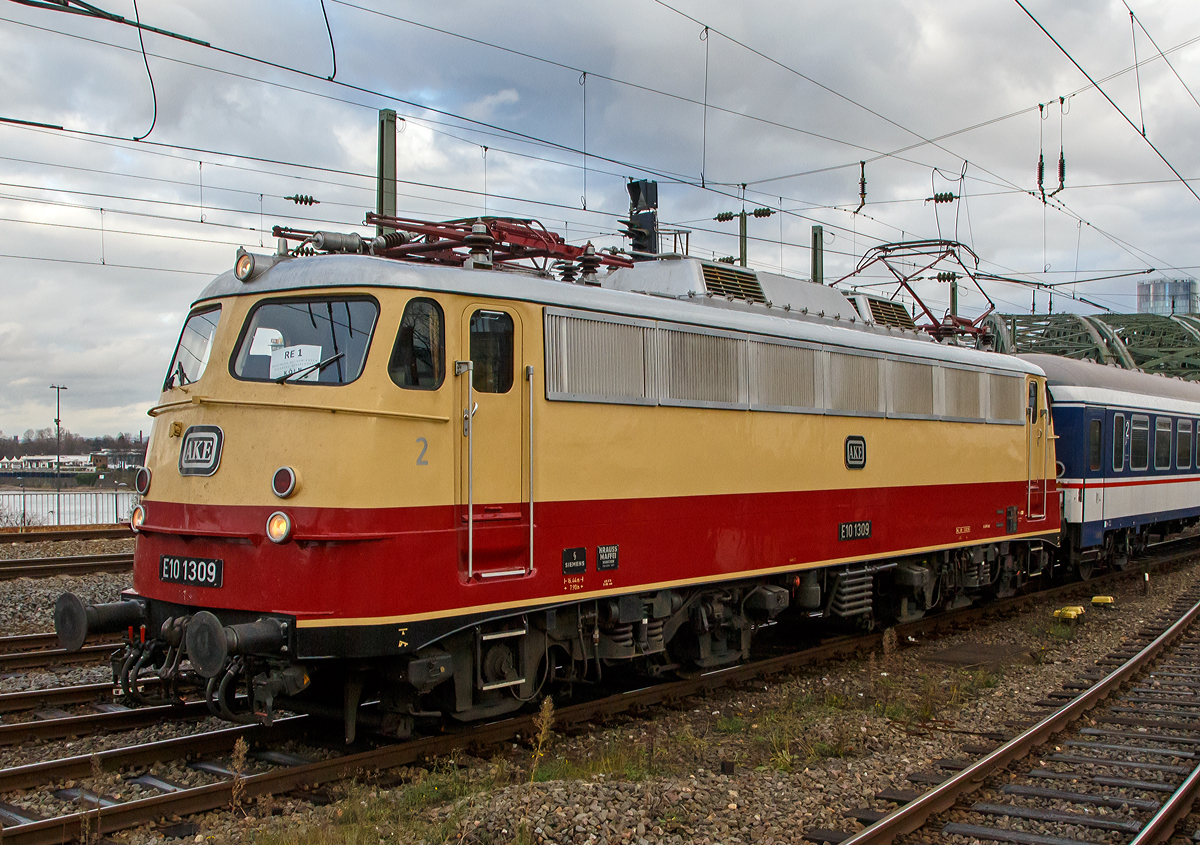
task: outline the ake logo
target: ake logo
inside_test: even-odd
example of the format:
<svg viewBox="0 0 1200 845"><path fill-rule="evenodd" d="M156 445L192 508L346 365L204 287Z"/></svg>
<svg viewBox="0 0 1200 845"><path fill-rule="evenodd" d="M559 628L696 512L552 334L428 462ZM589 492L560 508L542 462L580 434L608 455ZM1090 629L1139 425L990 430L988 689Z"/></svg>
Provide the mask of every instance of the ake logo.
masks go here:
<svg viewBox="0 0 1200 845"><path fill-rule="evenodd" d="M845 466L849 469L861 469L865 467L866 463L866 445L865 438L861 436L848 436L845 441L844 452Z"/></svg>
<svg viewBox="0 0 1200 845"><path fill-rule="evenodd" d="M223 446L223 432L220 427L211 425L196 425L188 428L182 439L178 468L182 476L212 476L219 467Z"/></svg>

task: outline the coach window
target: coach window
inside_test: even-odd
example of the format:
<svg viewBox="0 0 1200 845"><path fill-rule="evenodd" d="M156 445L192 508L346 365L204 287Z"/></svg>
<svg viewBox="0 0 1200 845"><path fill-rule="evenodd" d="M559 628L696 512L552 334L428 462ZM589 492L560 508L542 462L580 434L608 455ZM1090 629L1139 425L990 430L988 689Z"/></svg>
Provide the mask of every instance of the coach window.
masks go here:
<svg viewBox="0 0 1200 845"><path fill-rule="evenodd" d="M1155 469L1171 469L1171 450L1172 420L1168 418L1158 417L1156 421L1155 436Z"/></svg>
<svg viewBox="0 0 1200 845"><path fill-rule="evenodd" d="M1134 415L1132 419L1131 428L1130 457L1130 470L1145 470L1148 466L1149 442L1149 421L1147 416Z"/></svg>
<svg viewBox="0 0 1200 845"><path fill-rule="evenodd" d="M414 298L406 305L388 367L390 377L399 386L407 389L436 390L443 384L445 372L444 318L442 310L436 301L424 298Z"/></svg>
<svg viewBox="0 0 1200 845"><path fill-rule="evenodd" d="M1123 414L1114 414L1113 437L1112 466L1113 471L1118 472L1123 471L1124 467L1124 448L1125 426L1125 418Z"/></svg>
<svg viewBox="0 0 1200 845"><path fill-rule="evenodd" d="M470 358L473 363L473 388L477 391L489 393L506 393L511 389L513 382L514 322L509 314L496 311L478 310L472 314L469 327L470 341Z"/></svg>
<svg viewBox="0 0 1200 845"><path fill-rule="evenodd" d="M1102 420L1096 419L1089 421L1089 464L1090 470L1094 472L1100 470L1102 465Z"/></svg>
<svg viewBox="0 0 1200 845"><path fill-rule="evenodd" d="M1177 424L1176 457L1176 469L1186 469L1191 467L1192 435L1193 424L1191 420L1180 420Z"/></svg>

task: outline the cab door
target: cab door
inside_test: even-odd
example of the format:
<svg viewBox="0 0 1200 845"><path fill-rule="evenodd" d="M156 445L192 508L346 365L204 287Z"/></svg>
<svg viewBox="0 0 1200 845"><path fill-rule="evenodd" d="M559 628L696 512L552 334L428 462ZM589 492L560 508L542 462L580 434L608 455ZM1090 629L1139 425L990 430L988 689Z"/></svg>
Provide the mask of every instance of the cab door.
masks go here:
<svg viewBox="0 0 1200 845"><path fill-rule="evenodd" d="M529 573L529 508L524 492L526 473L526 392L521 323L515 311L505 307L472 305L462 313L460 358L454 370L458 381L460 440L459 528L461 569L469 580L522 576Z"/></svg>
<svg viewBox="0 0 1200 845"><path fill-rule="evenodd" d="M1027 499L1026 516L1027 520L1034 521L1045 519L1046 513L1047 484L1046 479L1046 461L1048 445L1047 428L1048 415L1043 392L1036 378L1030 377L1027 382L1027 420L1026 424L1027 444Z"/></svg>

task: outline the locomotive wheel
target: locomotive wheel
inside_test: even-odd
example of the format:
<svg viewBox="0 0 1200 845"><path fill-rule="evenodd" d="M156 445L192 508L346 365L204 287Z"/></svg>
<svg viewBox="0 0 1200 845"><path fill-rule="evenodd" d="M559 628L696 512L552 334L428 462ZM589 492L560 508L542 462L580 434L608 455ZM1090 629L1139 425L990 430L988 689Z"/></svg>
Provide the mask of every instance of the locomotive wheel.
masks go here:
<svg viewBox="0 0 1200 845"><path fill-rule="evenodd" d="M1078 563L1076 568L1080 581L1088 581L1092 577L1093 571L1093 562L1089 559L1081 559Z"/></svg>

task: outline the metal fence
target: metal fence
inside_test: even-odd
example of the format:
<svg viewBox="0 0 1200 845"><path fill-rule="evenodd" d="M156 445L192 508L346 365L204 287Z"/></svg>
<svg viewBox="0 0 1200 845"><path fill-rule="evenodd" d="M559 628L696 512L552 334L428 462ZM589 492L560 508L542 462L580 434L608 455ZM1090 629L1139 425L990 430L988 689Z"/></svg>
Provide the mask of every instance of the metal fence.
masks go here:
<svg viewBox="0 0 1200 845"><path fill-rule="evenodd" d="M111 524L127 522L133 509L138 504L139 498L137 492L125 490L101 490L56 492L55 491L0 491L0 527Z"/></svg>

